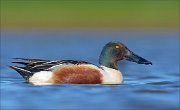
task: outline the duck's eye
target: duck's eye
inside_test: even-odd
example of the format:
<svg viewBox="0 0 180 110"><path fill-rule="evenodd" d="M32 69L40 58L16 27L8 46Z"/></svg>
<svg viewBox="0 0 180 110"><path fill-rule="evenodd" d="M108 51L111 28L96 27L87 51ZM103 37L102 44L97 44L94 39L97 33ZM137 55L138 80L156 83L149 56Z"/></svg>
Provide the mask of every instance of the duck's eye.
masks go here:
<svg viewBox="0 0 180 110"><path fill-rule="evenodd" d="M116 50L117 49L121 47L118 45L115 46Z"/></svg>

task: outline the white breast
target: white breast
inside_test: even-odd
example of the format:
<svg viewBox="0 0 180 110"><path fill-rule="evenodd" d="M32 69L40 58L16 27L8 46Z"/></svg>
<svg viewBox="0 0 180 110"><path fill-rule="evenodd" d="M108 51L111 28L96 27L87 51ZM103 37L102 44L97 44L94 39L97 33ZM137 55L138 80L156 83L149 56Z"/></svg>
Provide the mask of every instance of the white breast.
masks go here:
<svg viewBox="0 0 180 110"><path fill-rule="evenodd" d="M117 70L103 66L100 67L102 67L104 71L101 72L103 76L102 80L103 82L101 83L106 84L121 84L123 81L123 77L120 71L118 70Z"/></svg>

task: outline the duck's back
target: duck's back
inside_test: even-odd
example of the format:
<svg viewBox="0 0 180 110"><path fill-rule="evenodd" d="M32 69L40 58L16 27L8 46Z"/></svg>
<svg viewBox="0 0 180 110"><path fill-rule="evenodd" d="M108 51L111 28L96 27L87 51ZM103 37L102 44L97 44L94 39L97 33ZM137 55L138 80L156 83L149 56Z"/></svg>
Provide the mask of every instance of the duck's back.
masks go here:
<svg viewBox="0 0 180 110"><path fill-rule="evenodd" d="M15 69L26 81L31 83L39 85L46 84L67 84L65 83L74 84L98 84L102 82L101 79L102 74L101 73L100 69L94 65L90 64L90 63L82 61L66 60L50 60L32 59L17 58L15 59L25 60L25 62L12 62L22 64L25 66L23 67L11 66L11 68Z"/></svg>

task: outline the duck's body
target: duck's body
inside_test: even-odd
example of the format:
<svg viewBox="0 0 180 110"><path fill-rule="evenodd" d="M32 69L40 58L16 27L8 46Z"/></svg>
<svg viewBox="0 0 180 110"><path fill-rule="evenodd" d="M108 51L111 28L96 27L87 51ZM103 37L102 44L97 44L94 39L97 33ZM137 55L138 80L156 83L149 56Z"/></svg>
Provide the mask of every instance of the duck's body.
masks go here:
<svg viewBox="0 0 180 110"><path fill-rule="evenodd" d="M11 66L11 69L12 68L19 72L27 81L28 82L37 85L57 84L68 84L66 83L73 84L118 84L122 83L123 79L121 72L118 70L117 70L103 66L98 67L92 64L85 62L81 61L65 60L53 60L55 61L36 59L29 59L19 58L17 59L26 60L26 63L23 64L26 65L26 68L22 68L14 66ZM22 65L22 62L13 62L16 63L21 63Z"/></svg>
<svg viewBox="0 0 180 110"><path fill-rule="evenodd" d="M64 60L49 60L35 59L17 58L15 59L22 60L26 61L24 62L12 62L15 63L26 65L24 67L10 66L11 68L16 70L27 82L37 85L58 84L120 84L124 81L122 75L117 66L117 61L120 60L125 59L139 63L144 64L150 64L152 63L136 55L127 49L123 44L118 42L119 43L110 43L106 44L106 45L101 53L99 61L100 66L99 67L90 63L84 61Z"/></svg>

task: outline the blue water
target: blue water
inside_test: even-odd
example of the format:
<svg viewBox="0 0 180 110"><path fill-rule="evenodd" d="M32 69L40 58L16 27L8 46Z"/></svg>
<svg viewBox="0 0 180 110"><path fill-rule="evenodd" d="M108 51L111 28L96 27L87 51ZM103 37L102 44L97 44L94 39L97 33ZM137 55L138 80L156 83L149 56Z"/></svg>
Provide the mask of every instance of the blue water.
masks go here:
<svg viewBox="0 0 180 110"><path fill-rule="evenodd" d="M70 109L101 109L142 110L178 110L180 107L180 83L179 60L179 31L172 29L112 29L49 29L3 29L1 32L1 103L1 110L12 109L12 110L39 109L63 109L61 110ZM36 86L26 83L18 73L8 67L11 61L15 61L11 58L17 57L51 59L61 59L84 60L93 63L97 65L99 55L103 46L110 41L121 41L133 52L151 61L154 65L140 65L132 62L124 61L119 62L119 68L123 74L124 78L124 83L121 85L72 85L66 84L62 85L40 86Z"/></svg>

